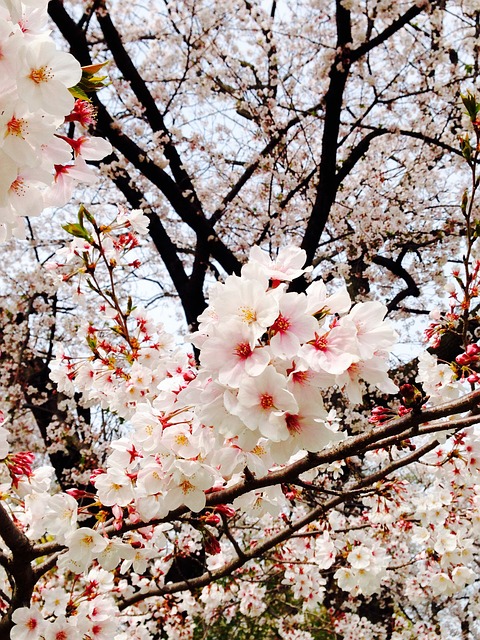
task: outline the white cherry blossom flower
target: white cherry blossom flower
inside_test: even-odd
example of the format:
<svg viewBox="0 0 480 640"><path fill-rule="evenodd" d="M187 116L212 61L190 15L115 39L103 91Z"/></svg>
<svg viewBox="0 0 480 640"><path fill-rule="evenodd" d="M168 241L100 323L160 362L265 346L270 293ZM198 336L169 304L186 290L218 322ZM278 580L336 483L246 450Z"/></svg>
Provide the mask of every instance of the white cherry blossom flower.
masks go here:
<svg viewBox="0 0 480 640"><path fill-rule="evenodd" d="M19 165L35 166L38 162L38 155L44 145L49 143L59 123L46 114L39 115L30 112L23 103L13 100L3 105L0 115L0 147L11 159Z"/></svg>
<svg viewBox="0 0 480 640"><path fill-rule="evenodd" d="M70 112L74 104L74 99L68 89L78 83L82 74L80 63L71 55L57 50L53 42L40 40L36 40L29 43L23 50L23 55L19 67L17 83L19 94L28 105L30 109L42 109L46 112L54 115L63 116Z"/></svg>
<svg viewBox="0 0 480 640"><path fill-rule="evenodd" d="M343 286L329 296L327 293L326 287L322 279L314 282L307 288L306 293L308 303L307 308L307 313L312 314L320 314L324 315L331 314L343 314L347 313L351 306L351 299L345 286Z"/></svg>
<svg viewBox="0 0 480 640"><path fill-rule="evenodd" d="M367 360L373 356L375 352L383 349L387 349L395 344L398 338L398 335L389 322L384 320L387 310L387 306L375 301L371 301L357 304L352 308L347 317L353 322L356 328L356 336L358 344L358 352L362 360Z"/></svg>
<svg viewBox="0 0 480 640"><path fill-rule="evenodd" d="M68 552L62 558L66 566L75 573L81 573L87 570L92 560L105 549L109 541L96 531L87 527L81 527L67 537L66 543L68 547Z"/></svg>
<svg viewBox="0 0 480 640"><path fill-rule="evenodd" d="M46 626L44 633L45 640L82 640L82 635L79 629L75 626L74 618L70 617L61 616Z"/></svg>
<svg viewBox="0 0 480 640"><path fill-rule="evenodd" d="M219 328L212 337L207 339L202 345L201 362L205 367L215 373L220 383L238 388L244 372L252 376L261 375L270 361L270 355L268 350L256 346L256 339L248 324L234 321Z"/></svg>
<svg viewBox="0 0 480 640"><path fill-rule="evenodd" d="M290 281L302 275L303 273L311 271L311 267L304 269L302 268L305 263L306 257L306 252L298 247L291 246L280 249L278 255L274 260L270 259L269 255L258 246L253 246L250 251L248 263L242 267L242 276L249 278L253 278L257 277L258 271L266 275L270 280L279 282Z"/></svg>
<svg viewBox="0 0 480 640"><path fill-rule="evenodd" d="M286 389L286 378L275 370L270 364L261 375L254 377L245 376L238 391L237 402L231 406L226 406L229 411L240 418L249 429L258 431L267 438L275 442L287 439L289 435L285 417L286 413L294 414L298 413L298 405L292 393Z"/></svg>
<svg viewBox="0 0 480 640"><path fill-rule="evenodd" d="M224 285L216 288L213 300L213 306L219 322L226 322L230 320L235 320L241 322L250 327L256 339L260 337L265 331L276 319L279 311L278 300L281 290L266 291L266 282L262 283L256 280L246 280L232 274L226 280Z"/></svg>
<svg viewBox="0 0 480 640"><path fill-rule="evenodd" d="M60 493L49 497L46 507L46 513L45 517L48 523L48 532L58 537L59 541L64 541L66 535L72 532L76 525L77 521L78 503L73 497L65 493Z"/></svg>
<svg viewBox="0 0 480 640"><path fill-rule="evenodd" d="M10 633L10 640L39 640L45 627L45 622L39 610L35 607L28 608L23 607L15 610L12 615L12 620L15 624Z"/></svg>
<svg viewBox="0 0 480 640"><path fill-rule="evenodd" d="M310 367L316 371L325 371L331 374L342 374L355 362L359 360L357 348L357 343L355 335L356 329L352 322L343 317L340 323L336 324L324 333L315 333L315 339L304 345L300 348L300 353Z"/></svg>
<svg viewBox="0 0 480 640"><path fill-rule="evenodd" d="M117 505L123 507L129 504L134 498L134 492L131 479L126 474L123 470L115 467L111 467L104 473L97 475L93 481L100 501L106 506L110 506Z"/></svg>
<svg viewBox="0 0 480 640"><path fill-rule="evenodd" d="M119 215L117 219L119 224L122 225L126 223L137 233L141 235L145 235L148 233L148 229L150 222L146 214L140 209L136 209L129 211L120 211Z"/></svg>
<svg viewBox="0 0 480 640"><path fill-rule="evenodd" d="M44 604L44 609L47 614L52 614L59 616L65 613L68 602L70 598L68 593L61 587L52 587L46 588L42 591L42 596Z"/></svg>
<svg viewBox="0 0 480 640"><path fill-rule="evenodd" d="M212 487L214 479L213 472L207 466L194 461L178 460L175 464L175 468L165 494L165 504L170 511L184 504L193 511L198 512L204 508L206 503L205 490Z"/></svg>
<svg viewBox="0 0 480 640"><path fill-rule="evenodd" d="M294 357L298 354L301 344L309 341L315 339L315 331L319 329L317 320L311 315L307 314L307 297L303 294L292 293L283 294L279 301L279 314L275 321L271 326L269 330L272 335L270 342L271 349L274 356Z"/></svg>
<svg viewBox="0 0 480 640"><path fill-rule="evenodd" d="M49 206L61 206L70 199L72 195L77 182L88 183L95 183L96 177L92 169L88 167L83 158L77 157L74 162L64 165L55 165L56 172L54 178L54 183L45 196L45 204Z"/></svg>

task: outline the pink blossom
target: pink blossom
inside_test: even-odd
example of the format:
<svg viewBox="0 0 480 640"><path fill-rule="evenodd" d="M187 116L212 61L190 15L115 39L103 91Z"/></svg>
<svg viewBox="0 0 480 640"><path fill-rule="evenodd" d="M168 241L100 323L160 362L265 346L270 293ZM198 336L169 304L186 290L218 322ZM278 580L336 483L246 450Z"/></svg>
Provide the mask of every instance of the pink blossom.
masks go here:
<svg viewBox="0 0 480 640"><path fill-rule="evenodd" d="M205 341L202 346L201 359L202 364L216 374L220 383L234 387L239 387L243 372L255 377L264 371L270 360L270 355L267 350L257 346L255 335L248 324L235 321L228 324L224 327L220 326L213 336Z"/></svg>
<svg viewBox="0 0 480 640"><path fill-rule="evenodd" d="M286 439L289 434L285 416L287 412L293 414L297 413L299 407L294 397L286 388L286 378L277 372L270 364L262 374L253 378L245 376L239 388L236 405L228 408L233 414L238 416L250 430L258 430L264 436L275 442Z"/></svg>
<svg viewBox="0 0 480 640"><path fill-rule="evenodd" d="M39 640L45 626L45 622L39 610L35 607L28 608L23 607L15 610L12 615L12 620L15 624L10 633L10 640Z"/></svg>
<svg viewBox="0 0 480 640"><path fill-rule="evenodd" d="M270 344L273 355L280 356L293 357L298 354L301 343L307 342L314 339L316 330L318 329L318 323L315 318L307 313L307 299L305 295L299 295L295 293L286 293L279 299L279 314L275 321L270 328L271 337Z"/></svg>
<svg viewBox="0 0 480 640"><path fill-rule="evenodd" d="M331 374L341 374L349 368L353 363L359 360L356 337L356 329L354 324L346 318L342 318L341 322L335 325L324 333L315 333L315 339L300 348L300 353L312 369L316 371L325 371Z"/></svg>

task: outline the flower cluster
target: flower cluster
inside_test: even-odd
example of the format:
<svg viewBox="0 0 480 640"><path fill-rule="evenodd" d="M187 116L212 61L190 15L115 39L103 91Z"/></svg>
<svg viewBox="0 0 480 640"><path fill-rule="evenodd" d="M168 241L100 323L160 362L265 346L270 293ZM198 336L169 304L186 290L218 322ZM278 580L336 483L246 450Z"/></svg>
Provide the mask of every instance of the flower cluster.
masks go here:
<svg viewBox="0 0 480 640"><path fill-rule="evenodd" d="M281 251L274 263L255 246L240 276L232 276L212 288L209 305L192 340L201 353L198 368L184 351L171 348L163 328L138 309L122 308L112 290L104 299L103 312L118 343L112 342L104 329L86 326L86 339L93 355L89 359L75 360L61 352L51 373L60 389L72 391L74 382L87 399L100 398L105 405L132 421L133 433L112 445L114 450L108 458L106 468L92 478L103 506L127 508L143 520L161 518L184 504L195 512L205 508L205 491L223 485L248 467L257 477L266 474L274 464L283 464L302 451L317 452L344 438L332 413L324 409L323 390L336 386L355 402L362 400L362 380L392 394L397 388L388 377L388 350L398 337L385 317L387 307L374 301L353 306L345 287L328 296L325 285L320 280L309 286L305 294L286 291L289 282L303 274L304 252L293 247ZM51 265L68 280L85 277L90 287L100 291L96 276L101 258L109 271L125 263L124 255L135 245L133 225L140 224L139 213L100 228L91 215L86 212L93 234L85 227L82 210L79 224L65 226L76 236L69 247L60 251L70 262ZM128 234L118 234L120 223L128 224Z"/></svg>
<svg viewBox="0 0 480 640"><path fill-rule="evenodd" d="M210 305L201 317L199 329L192 340L200 350L200 369L194 387L201 385L208 390L210 401L204 403L199 416L205 424L214 424L223 437L250 452L262 441L266 441L274 462L283 463L300 450L316 452L341 437L323 403L323 390L336 386L353 402L361 403L365 381L386 393L394 393L397 389L386 373L388 368L388 351L398 337L389 322L384 320L387 307L377 302L359 303L353 307L345 286L329 296L323 281L316 281L307 288L306 294L286 290L289 283L303 273L304 253L293 247L280 252L276 261L269 261L257 246L251 250L249 263L243 268L241 276L229 276L223 284L216 284L210 294Z"/></svg>
<svg viewBox="0 0 480 640"><path fill-rule="evenodd" d="M47 32L47 2L43 0L28 1L14 0L0 0L0 161L2 168L0 179L0 235L3 239L13 232L20 233L18 216L33 216L39 214L45 206L60 206L65 204L71 196L74 182L78 180L90 182L96 177L87 166L85 160L101 160L112 148L106 141L83 136L75 139L55 134L65 120L87 126L91 121L91 108L85 100L76 101L70 90L82 79L82 68L72 55L58 50Z"/></svg>

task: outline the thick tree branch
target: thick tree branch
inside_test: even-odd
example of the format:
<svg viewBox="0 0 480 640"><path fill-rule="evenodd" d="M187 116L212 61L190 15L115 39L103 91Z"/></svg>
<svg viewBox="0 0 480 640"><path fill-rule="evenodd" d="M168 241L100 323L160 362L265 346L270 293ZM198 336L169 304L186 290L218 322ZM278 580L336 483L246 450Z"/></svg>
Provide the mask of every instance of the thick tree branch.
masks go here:
<svg viewBox="0 0 480 640"><path fill-rule="evenodd" d="M319 181L317 187L316 197L301 245L306 252L308 265L313 262L320 238L328 219L337 191L337 186L335 180L337 157L338 138L340 127L340 115L342 110L343 96L350 68L350 51L349 46L352 40L350 17L350 12L337 0L336 5L337 40L337 54L330 69L328 89L325 98L325 116L322 140L322 154L319 169Z"/></svg>
<svg viewBox="0 0 480 640"><path fill-rule="evenodd" d="M312 264L322 234L329 217L340 183L367 150L372 139L384 133L381 129L376 129L376 134L365 138L345 162L338 174L336 170L339 132L344 90L352 64L381 44L401 29L426 8L417 4L413 6L376 37L355 49L350 49L351 36L350 13L337 1L337 47L338 53L332 65L329 76L330 81L325 100L325 122L322 143L322 155L319 170L319 179L316 198L301 246L307 252L307 262ZM423 134L412 134L417 135L420 139Z"/></svg>
<svg viewBox="0 0 480 640"><path fill-rule="evenodd" d="M30 601L36 581L36 577L32 568L31 561L33 558L32 552L33 546L30 541L15 525L12 519L0 500L0 535L12 554L7 571L10 579L13 583L13 592L8 610L0 621L0 638L6 638L12 626L11 615L19 607L29 607Z"/></svg>
<svg viewBox="0 0 480 640"><path fill-rule="evenodd" d="M196 195L193 183L185 169L179 154L171 138L163 117L158 108L155 100L148 89L146 84L123 44L119 33L112 21L104 0L102 1L96 9L96 16L103 33L106 43L118 68L128 82L133 92L144 109L144 114L153 132L164 132L164 138L162 142L164 154L168 160L170 169L180 191L189 191L191 195L190 199L194 204L198 214L202 211L201 203Z"/></svg>

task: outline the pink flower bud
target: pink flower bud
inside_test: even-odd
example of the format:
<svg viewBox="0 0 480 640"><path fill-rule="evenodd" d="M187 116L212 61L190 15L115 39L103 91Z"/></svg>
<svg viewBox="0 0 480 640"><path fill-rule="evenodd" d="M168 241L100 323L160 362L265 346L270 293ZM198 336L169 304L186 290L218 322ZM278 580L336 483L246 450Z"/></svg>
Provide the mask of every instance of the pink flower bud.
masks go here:
<svg viewBox="0 0 480 640"><path fill-rule="evenodd" d="M221 548L220 544L218 540L212 536L207 536L209 537L205 539L205 552L210 555L215 555L221 552Z"/></svg>
<svg viewBox="0 0 480 640"><path fill-rule="evenodd" d="M90 482L95 485L95 481L98 476L106 473L107 472L101 469L96 469L91 473L90 478Z"/></svg>
<svg viewBox="0 0 480 640"><path fill-rule="evenodd" d="M221 520L219 516L216 514L207 514L209 515L205 516L204 520L206 524L215 525L219 524Z"/></svg>
<svg viewBox="0 0 480 640"><path fill-rule="evenodd" d="M480 353L480 346L477 344L469 344L466 349L466 353L470 356L475 356Z"/></svg>
<svg viewBox="0 0 480 640"><path fill-rule="evenodd" d="M220 512L221 513L230 518L234 516L236 512L234 508L230 505L221 504L216 506L216 511Z"/></svg>
<svg viewBox="0 0 480 640"><path fill-rule="evenodd" d="M75 499L78 500L82 498L88 497L92 497L92 494L87 492L86 491L74 488L72 488L65 491L65 492Z"/></svg>

